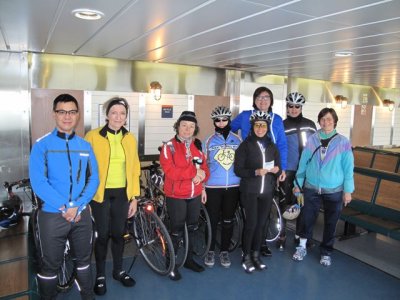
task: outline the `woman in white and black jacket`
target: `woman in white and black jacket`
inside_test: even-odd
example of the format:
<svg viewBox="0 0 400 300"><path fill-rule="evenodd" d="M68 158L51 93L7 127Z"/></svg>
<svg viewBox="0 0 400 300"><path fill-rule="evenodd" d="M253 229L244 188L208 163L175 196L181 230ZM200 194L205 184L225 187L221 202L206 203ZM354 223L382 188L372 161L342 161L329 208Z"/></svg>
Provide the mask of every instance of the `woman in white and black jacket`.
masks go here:
<svg viewBox="0 0 400 300"><path fill-rule="evenodd" d="M250 116L251 128L251 133L239 147L235 156L234 171L241 179L240 185L241 199L241 204L244 210L246 218L245 222L242 245L243 256L242 263L243 268L247 273L251 273L256 269L261 270L267 268L260 258L260 249L263 236L263 232L271 207L277 179L281 172L280 158L278 149L268 136L269 125L270 116L262 111L256 111Z"/></svg>

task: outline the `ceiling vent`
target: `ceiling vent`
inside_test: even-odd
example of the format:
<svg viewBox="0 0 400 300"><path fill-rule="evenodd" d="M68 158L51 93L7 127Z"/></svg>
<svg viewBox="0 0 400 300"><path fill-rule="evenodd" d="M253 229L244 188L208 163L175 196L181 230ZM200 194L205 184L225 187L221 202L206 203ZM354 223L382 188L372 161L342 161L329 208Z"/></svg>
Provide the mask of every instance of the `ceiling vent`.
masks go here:
<svg viewBox="0 0 400 300"><path fill-rule="evenodd" d="M231 69L242 70L251 68L255 68L258 66L249 64L233 63L235 64L231 64L223 65L222 67L227 69Z"/></svg>

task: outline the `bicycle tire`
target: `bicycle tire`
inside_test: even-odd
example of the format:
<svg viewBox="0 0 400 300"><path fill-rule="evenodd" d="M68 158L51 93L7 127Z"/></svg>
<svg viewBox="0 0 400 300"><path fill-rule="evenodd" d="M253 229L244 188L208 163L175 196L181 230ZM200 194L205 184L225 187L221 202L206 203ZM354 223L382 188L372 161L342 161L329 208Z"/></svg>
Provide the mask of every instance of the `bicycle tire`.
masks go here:
<svg viewBox="0 0 400 300"><path fill-rule="evenodd" d="M196 229L194 233L193 244L193 251L195 255L201 258L205 257L210 248L212 235L210 219L206 208L203 203L201 205L197 231Z"/></svg>
<svg viewBox="0 0 400 300"><path fill-rule="evenodd" d="M57 275L58 279L57 286L57 291L63 293L68 292L73 286L75 279L75 265L72 256L68 241L67 241L64 253L63 261ZM33 238L35 247L35 251L34 258L37 263L38 270L40 270L41 260L41 250L39 232L38 228L37 221L39 210L34 208L31 213L31 218L30 218L32 229Z"/></svg>
<svg viewBox="0 0 400 300"><path fill-rule="evenodd" d="M265 229L266 235L266 239L265 237L266 242L272 242L276 240L279 236L282 230L282 218L280 210L277 202L275 198L273 198L273 201L268 219L266 225Z"/></svg>
<svg viewBox="0 0 400 300"><path fill-rule="evenodd" d="M140 208L135 216L133 226L134 234L139 250L146 262L153 271L161 275L167 275L173 270L175 263L175 256L171 239L165 226L159 217L152 211L146 211Z"/></svg>
<svg viewBox="0 0 400 300"><path fill-rule="evenodd" d="M188 253L189 247L189 243L188 230L185 222L183 235L179 241L176 249L174 249L175 251L175 263L177 268L181 268L184 264L186 260Z"/></svg>
<svg viewBox="0 0 400 300"><path fill-rule="evenodd" d="M229 252L233 252L236 249L241 246L241 245L243 230L244 223L241 210L239 206L235 212L233 223L233 231L228 250ZM221 248L221 232L222 226L221 222L218 222L217 228L216 239L216 245L220 250Z"/></svg>

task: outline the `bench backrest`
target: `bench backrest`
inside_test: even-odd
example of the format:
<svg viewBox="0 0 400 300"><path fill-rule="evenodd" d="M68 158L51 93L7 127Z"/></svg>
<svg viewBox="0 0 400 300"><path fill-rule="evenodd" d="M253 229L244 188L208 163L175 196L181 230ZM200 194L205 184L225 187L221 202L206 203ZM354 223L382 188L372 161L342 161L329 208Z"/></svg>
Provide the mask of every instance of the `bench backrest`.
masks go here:
<svg viewBox="0 0 400 300"><path fill-rule="evenodd" d="M384 150L371 148L361 147L354 147L353 151L355 166L360 167L368 168L372 168L377 170L381 170L389 172L400 173L400 153L393 152Z"/></svg>
<svg viewBox="0 0 400 300"><path fill-rule="evenodd" d="M350 206L364 213L379 216L387 219L399 221L400 215L400 176L399 174L376 170L369 168L365 168L355 167L354 171L355 189L353 196L355 200L350 203Z"/></svg>

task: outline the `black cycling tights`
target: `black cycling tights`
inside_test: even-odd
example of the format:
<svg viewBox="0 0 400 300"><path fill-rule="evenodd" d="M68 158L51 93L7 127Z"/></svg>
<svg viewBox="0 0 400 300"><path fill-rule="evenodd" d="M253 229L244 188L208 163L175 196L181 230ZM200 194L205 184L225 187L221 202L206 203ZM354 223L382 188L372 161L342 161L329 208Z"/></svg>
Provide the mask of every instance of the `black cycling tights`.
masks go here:
<svg viewBox="0 0 400 300"><path fill-rule="evenodd" d="M244 210L245 216L245 220L243 236L243 241L242 248L244 255L250 254L250 251L260 251L260 249L263 237L263 230L266 225L267 219L269 215L271 209L272 201L272 195L249 193L241 193L241 203Z"/></svg>

